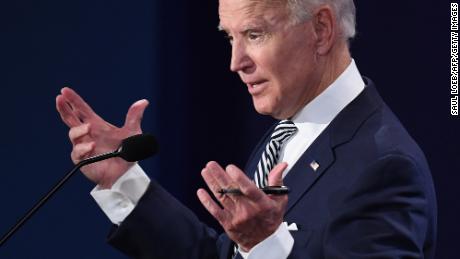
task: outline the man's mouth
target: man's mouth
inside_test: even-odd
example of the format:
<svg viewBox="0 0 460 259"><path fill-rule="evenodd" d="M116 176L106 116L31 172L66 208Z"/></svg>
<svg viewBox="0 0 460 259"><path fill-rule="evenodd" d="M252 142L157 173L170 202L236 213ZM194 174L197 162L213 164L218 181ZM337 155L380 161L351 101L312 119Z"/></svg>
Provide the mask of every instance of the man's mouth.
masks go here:
<svg viewBox="0 0 460 259"><path fill-rule="evenodd" d="M250 94L254 95L255 94L259 94L267 84L268 81L264 80L260 80L262 81L255 81L246 83L247 86L250 93Z"/></svg>

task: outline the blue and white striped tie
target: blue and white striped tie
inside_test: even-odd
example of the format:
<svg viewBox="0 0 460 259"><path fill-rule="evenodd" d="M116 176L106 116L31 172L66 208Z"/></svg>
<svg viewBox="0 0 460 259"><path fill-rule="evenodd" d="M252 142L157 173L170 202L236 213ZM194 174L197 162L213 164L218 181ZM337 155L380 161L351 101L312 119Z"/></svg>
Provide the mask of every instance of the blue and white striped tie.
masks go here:
<svg viewBox="0 0 460 259"><path fill-rule="evenodd" d="M283 120L278 123L273 132L268 142L255 171L254 180L257 186L260 188L266 187L268 184L268 175L270 172L278 162L280 150L284 143L293 135L297 132L297 128L293 122L289 120ZM238 253L238 249L237 245L234 245L233 254L231 258L236 258Z"/></svg>
<svg viewBox="0 0 460 259"><path fill-rule="evenodd" d="M280 151L284 143L293 135L297 132L297 128L293 122L289 120L283 120L278 123L273 132L268 142L255 171L254 180L257 186L260 188L266 187L268 184L268 176L269 172L273 169L278 162L279 156Z"/></svg>

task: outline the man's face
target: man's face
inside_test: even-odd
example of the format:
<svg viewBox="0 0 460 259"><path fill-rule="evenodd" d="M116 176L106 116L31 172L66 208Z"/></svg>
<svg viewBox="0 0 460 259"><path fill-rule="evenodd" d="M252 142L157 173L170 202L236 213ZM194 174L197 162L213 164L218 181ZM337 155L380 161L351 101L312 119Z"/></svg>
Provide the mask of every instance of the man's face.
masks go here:
<svg viewBox="0 0 460 259"><path fill-rule="evenodd" d="M243 82L247 85L248 90L252 97L255 108L259 113L270 115L279 119L284 119L292 116L315 96L319 79L315 63L315 53L313 28L310 21L293 25L289 18L289 13L281 1L271 1L279 3L266 3L271 0L220 0L219 10L220 26L228 35L232 44L231 70L238 73Z"/></svg>

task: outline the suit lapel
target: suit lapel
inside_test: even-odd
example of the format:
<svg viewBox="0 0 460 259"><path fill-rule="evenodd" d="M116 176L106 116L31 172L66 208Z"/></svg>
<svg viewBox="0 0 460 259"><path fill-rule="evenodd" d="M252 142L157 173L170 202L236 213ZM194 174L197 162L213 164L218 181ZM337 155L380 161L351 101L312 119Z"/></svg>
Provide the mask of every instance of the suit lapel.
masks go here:
<svg viewBox="0 0 460 259"><path fill-rule="evenodd" d="M372 115L383 102L377 92L372 82L368 78L363 78L367 86L359 96L340 112L337 116L304 153L283 180L284 184L291 189L286 214L288 213L299 200L303 196L308 192L333 163L335 159L334 154L334 148L351 140L356 132L366 119ZM258 161L257 159L252 159L248 167L248 175L252 178ZM257 150L254 154L254 158L259 156L264 148L268 139L260 144Z"/></svg>
<svg viewBox="0 0 460 259"><path fill-rule="evenodd" d="M356 132L366 119L370 117L383 103L374 86L370 79L363 77L366 87L361 94L344 109L337 116L304 153L299 159L284 179L284 184L290 187L291 191L289 198L286 214L292 209L302 196L306 195L320 178L333 164L335 160L334 152L334 148L351 140ZM245 168L245 171L249 178L253 179L255 169L268 140L271 132L275 126L273 126L265 135L256 147L251 155ZM230 255L233 242L226 236L220 254L220 259L227 259ZM319 166L316 168L312 162L316 162Z"/></svg>
<svg viewBox="0 0 460 259"><path fill-rule="evenodd" d="M330 146L329 139L329 135L327 132L323 132L315 141L307 151L302 155L283 180L284 185L289 186L291 191L289 195L288 203L286 213L286 215L296 203L314 184L333 162L334 160L333 152Z"/></svg>

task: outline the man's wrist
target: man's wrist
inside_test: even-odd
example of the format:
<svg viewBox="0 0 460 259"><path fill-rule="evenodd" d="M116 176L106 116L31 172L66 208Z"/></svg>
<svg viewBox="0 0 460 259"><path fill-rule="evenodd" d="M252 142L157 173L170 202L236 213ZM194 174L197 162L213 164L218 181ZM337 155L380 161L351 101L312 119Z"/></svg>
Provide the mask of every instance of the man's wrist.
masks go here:
<svg viewBox="0 0 460 259"><path fill-rule="evenodd" d="M292 250L294 240L288 229L287 223L283 222L274 233L261 242L256 245L249 250L249 252L243 252L239 247L239 252L244 259L255 259L259 258L270 259L280 259L287 258Z"/></svg>
<svg viewBox="0 0 460 259"><path fill-rule="evenodd" d="M133 210L147 189L150 183L150 179L145 173L139 165L135 164L115 182L110 189L102 189L101 186L97 186L91 191L91 195L99 206L111 221L114 224L119 225Z"/></svg>
<svg viewBox="0 0 460 259"><path fill-rule="evenodd" d="M121 168L119 173L113 172L109 173L111 177L106 177L106 179L102 180L100 182L96 183L100 190L107 189L112 189L113 186L118 182L127 174L128 174L133 166L137 164L138 163L131 162L127 162L120 158L113 158L113 163L117 163L117 167Z"/></svg>

